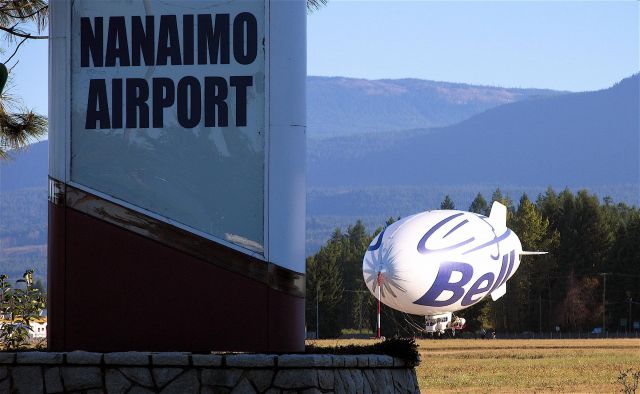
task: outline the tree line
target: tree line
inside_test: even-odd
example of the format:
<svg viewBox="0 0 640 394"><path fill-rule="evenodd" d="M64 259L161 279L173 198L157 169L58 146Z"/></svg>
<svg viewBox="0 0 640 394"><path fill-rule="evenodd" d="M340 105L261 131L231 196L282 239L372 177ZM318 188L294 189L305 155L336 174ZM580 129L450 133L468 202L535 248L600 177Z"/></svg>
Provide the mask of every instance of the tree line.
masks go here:
<svg viewBox="0 0 640 394"><path fill-rule="evenodd" d="M491 201L498 201L508 207L507 226L517 234L524 250L549 251L545 256L522 256L520 268L508 282L506 295L495 302L488 297L479 303L456 313L467 320L467 330L494 329L502 332L547 331L560 327L562 331L586 331L604 325L606 330L633 330L632 321L640 321L640 211L637 207L615 202L608 196L602 200L585 190L574 193L567 188L559 193L550 188L533 201L524 193L516 204L497 188L489 201L479 192L467 210L489 216ZM346 330L374 330L376 326L376 300L367 289L362 277L362 260L368 246L378 232L400 218L390 218L372 233L368 233L361 221L349 226L345 232L338 228L316 254L307 258L307 273L306 322L308 331L319 332L320 337L337 337ZM396 311L382 305L382 334L408 336L420 334L425 318ZM439 209L457 209L454 202L447 194Z"/></svg>

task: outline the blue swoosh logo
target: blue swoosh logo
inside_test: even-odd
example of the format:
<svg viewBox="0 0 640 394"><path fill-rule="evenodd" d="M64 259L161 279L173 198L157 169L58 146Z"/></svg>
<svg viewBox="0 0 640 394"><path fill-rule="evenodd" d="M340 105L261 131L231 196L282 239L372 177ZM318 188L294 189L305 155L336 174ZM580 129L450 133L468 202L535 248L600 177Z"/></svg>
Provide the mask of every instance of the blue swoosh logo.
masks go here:
<svg viewBox="0 0 640 394"><path fill-rule="evenodd" d="M380 248L382 241L383 236L385 231L386 231L386 227L385 229L383 229L381 233L380 233L376 242L374 245L370 245L367 250L370 251L374 251Z"/></svg>
<svg viewBox="0 0 640 394"><path fill-rule="evenodd" d="M431 249L426 246L429 239L441 228L446 224L459 217L465 214L463 211L452 215L444 219L439 222L426 232L417 245L417 249L420 254L426 254L435 252L448 251L458 249L475 241L475 237L471 237L465 240L450 246L438 249ZM480 218L490 227L495 237L489 241L465 251L461 254L465 255L494 245L498 245L498 256L491 256L494 260L499 258L499 250L500 242L508 238L512 234L511 230L507 228L505 232L499 236L495 232L493 226L482 217ZM457 224L441 238L446 238L469 222L466 218L464 220ZM377 246L381 241L381 236L378 240ZM368 250L376 250L371 248Z"/></svg>

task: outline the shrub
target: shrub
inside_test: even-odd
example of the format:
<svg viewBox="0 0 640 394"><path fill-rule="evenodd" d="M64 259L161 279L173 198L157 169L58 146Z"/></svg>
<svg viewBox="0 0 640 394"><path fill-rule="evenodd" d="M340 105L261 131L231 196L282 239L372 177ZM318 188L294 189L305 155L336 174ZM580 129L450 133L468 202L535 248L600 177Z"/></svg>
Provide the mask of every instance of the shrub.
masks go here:
<svg viewBox="0 0 640 394"><path fill-rule="evenodd" d="M28 345L31 329L30 325L31 321L40 316L46 304L45 296L38 288L34 287L33 280L33 270L27 270L24 274L22 279L16 280L16 286L12 288L11 284L9 283L7 275L0 275L0 313L3 319L3 322L0 328L0 341L4 349L18 349L23 348Z"/></svg>
<svg viewBox="0 0 640 394"><path fill-rule="evenodd" d="M325 354L349 355L364 354L372 354L387 355L402 359L409 366L415 366L419 364L420 360L416 342L414 338L391 338L380 342L369 345L353 345L329 347L321 347L310 345L306 345L306 353Z"/></svg>
<svg viewBox="0 0 640 394"><path fill-rule="evenodd" d="M640 370L634 372L632 369L628 369L625 371L621 371L618 377L618 382L623 385L623 389L621 391L626 394L635 394L638 387L639 382L640 378Z"/></svg>

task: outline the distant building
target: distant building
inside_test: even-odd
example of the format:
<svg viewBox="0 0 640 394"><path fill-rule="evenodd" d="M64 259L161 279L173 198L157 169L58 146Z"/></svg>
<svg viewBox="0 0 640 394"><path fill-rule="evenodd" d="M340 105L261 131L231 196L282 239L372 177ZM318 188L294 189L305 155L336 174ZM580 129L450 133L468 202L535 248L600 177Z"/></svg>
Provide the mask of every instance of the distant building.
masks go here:
<svg viewBox="0 0 640 394"><path fill-rule="evenodd" d="M40 317L30 322L32 330L30 336L33 338L38 338L38 339L47 337L47 317Z"/></svg>
<svg viewBox="0 0 640 394"><path fill-rule="evenodd" d="M30 324L31 330L29 335L31 338L38 339L47 338L47 316L41 316L31 321ZM11 323L11 321L3 317L4 318L0 318L0 328L5 324Z"/></svg>

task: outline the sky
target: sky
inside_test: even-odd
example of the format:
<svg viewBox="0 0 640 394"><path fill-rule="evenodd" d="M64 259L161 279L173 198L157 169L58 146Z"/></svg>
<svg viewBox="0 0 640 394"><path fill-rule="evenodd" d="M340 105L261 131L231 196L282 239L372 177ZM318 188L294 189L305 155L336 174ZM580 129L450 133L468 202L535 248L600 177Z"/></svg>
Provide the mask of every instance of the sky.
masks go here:
<svg viewBox="0 0 640 394"><path fill-rule="evenodd" d="M523 1L496 2L476 1L461 2L401 1L344 1L330 0L327 6L308 16L308 75L360 77L370 79L395 78L414 78L510 87L530 87L577 91L602 89L640 70L639 35L640 2L634 0L617 2Z"/></svg>
<svg viewBox="0 0 640 394"><path fill-rule="evenodd" d="M640 2L635 0L617 1L496 1L449 1L445 2L423 1L355 1L329 0L328 5L308 15L308 75L341 76L367 79L410 78L510 87L530 87L574 91L595 90L605 88L622 79L640 71ZM12 71L13 93L22 97L26 105L43 114L47 113L48 76L47 65L47 41L33 41L24 44L16 57L20 60Z"/></svg>

